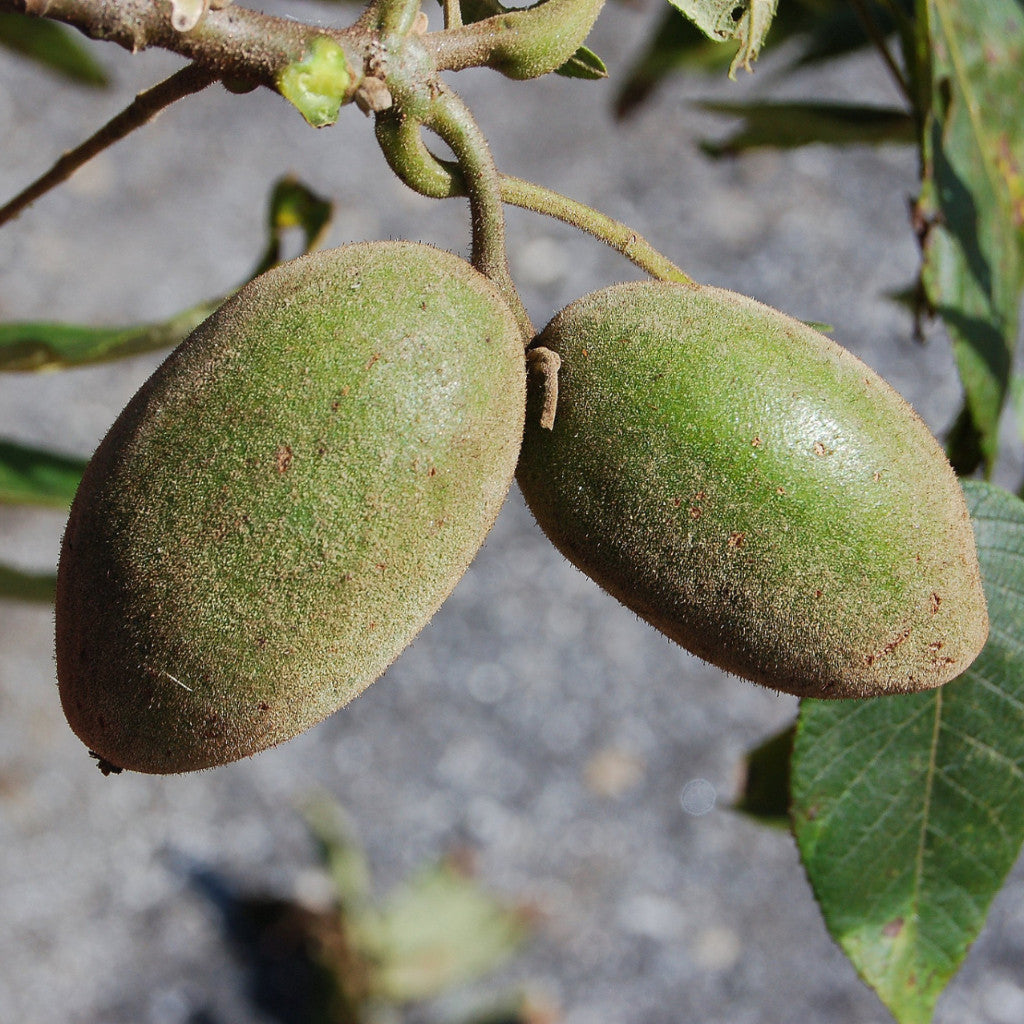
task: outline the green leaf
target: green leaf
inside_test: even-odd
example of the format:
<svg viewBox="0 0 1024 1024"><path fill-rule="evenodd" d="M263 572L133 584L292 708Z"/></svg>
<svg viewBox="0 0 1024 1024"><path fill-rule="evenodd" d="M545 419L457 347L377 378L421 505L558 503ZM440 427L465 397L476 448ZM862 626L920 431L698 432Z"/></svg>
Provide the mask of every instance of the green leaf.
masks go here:
<svg viewBox="0 0 1024 1024"><path fill-rule="evenodd" d="M524 940L527 931L522 915L501 905L474 882L446 863L427 870L390 895L378 921L371 944L379 964L376 986L386 1000L406 1002L429 998L453 986L480 977L510 957Z"/></svg>
<svg viewBox="0 0 1024 1024"><path fill-rule="evenodd" d="M915 127L913 117L904 110L840 103L814 102L754 102L750 103L702 102L701 108L710 112L743 118L743 126L721 143L702 142L701 148L711 156L732 155L742 151L757 148L787 149L815 143L836 145L898 143L912 144L915 140Z"/></svg>
<svg viewBox="0 0 1024 1024"><path fill-rule="evenodd" d="M971 416L977 428L986 464L990 469L997 455L999 418L1006 398L1019 325L1019 308L1024 280L1024 119L1021 115L1021 69L1024 65L1024 8L1018 0L928 0L928 32L932 61L931 111L925 121L922 142L925 172L917 213L923 229L923 282L929 302L942 317L950 333Z"/></svg>
<svg viewBox="0 0 1024 1024"><path fill-rule="evenodd" d="M0 45L32 60L78 83L101 88L109 84L108 76L102 67L66 27L56 22L18 13L2 12L0 16Z"/></svg>
<svg viewBox="0 0 1024 1024"><path fill-rule="evenodd" d="M756 59L776 12L777 0L669 0L710 39L720 42L735 40L739 42L739 49L730 66L729 77L734 77L737 69L741 66L750 71L752 62Z"/></svg>
<svg viewBox="0 0 1024 1024"><path fill-rule="evenodd" d="M223 302L222 297L196 305L162 322L128 326L100 327L50 322L20 322L0 324L0 371L28 371L53 370L112 360L176 346ZM320 245L329 226L333 210L331 203L290 175L275 182L268 202L266 247L247 281L282 261L285 231L298 228L303 234L302 253L307 253Z"/></svg>
<svg viewBox="0 0 1024 1024"><path fill-rule="evenodd" d="M70 505L87 462L54 453L9 442L0 441L0 503L14 503L61 507Z"/></svg>
<svg viewBox="0 0 1024 1024"><path fill-rule="evenodd" d="M608 77L607 67L603 61L595 52L582 45L555 73L568 78L591 80L600 80Z"/></svg>
<svg viewBox="0 0 1024 1024"><path fill-rule="evenodd" d="M304 814L307 826L317 846L320 859L331 876L340 906L346 918L357 918L368 906L371 889L370 871L364 852L355 839L351 828L342 811L328 796L324 795L311 801Z"/></svg>
<svg viewBox="0 0 1024 1024"><path fill-rule="evenodd" d="M181 341L218 306L217 302L198 305L163 322L107 328L48 322L19 322L0 324L0 371L28 371L51 370L113 360L175 345Z"/></svg>
<svg viewBox="0 0 1024 1024"><path fill-rule="evenodd" d="M666 78L684 71L718 71L728 64L729 58L726 50L706 38L696 27L673 7L666 10L641 54L625 74L614 104L616 117L622 118L630 114L642 104ZM775 46L794 37L807 36L810 46L816 45L817 33L838 16L844 17L841 30L828 36L840 35L852 45L863 46L866 40L857 22L850 26L845 0L787 0L780 8L772 26L772 39Z"/></svg>
<svg viewBox="0 0 1024 1024"><path fill-rule="evenodd" d="M789 820L790 786L790 763L796 726L791 726L771 737L747 754L744 763L742 790L734 808L768 825L788 828Z"/></svg>
<svg viewBox="0 0 1024 1024"><path fill-rule="evenodd" d="M53 603L57 578L52 574L31 574L2 565L0 565L0 598L42 603Z"/></svg>
<svg viewBox="0 0 1024 1024"><path fill-rule="evenodd" d="M308 253L320 245L330 224L333 211L332 203L314 192L295 177L289 175L281 178L275 183L269 200L267 218L267 247L250 276L250 280L281 262L285 231L298 228L302 231L304 241L302 252Z"/></svg>
<svg viewBox="0 0 1024 1024"><path fill-rule="evenodd" d="M800 852L830 932L901 1024L927 1024L939 995L957 969L983 925L989 905L1016 861L1024 834L1024 503L1006 492L978 482L966 482L965 490L973 519L991 622L990 638L974 665L959 679L933 692L856 702L802 701L792 763L792 820Z"/></svg>

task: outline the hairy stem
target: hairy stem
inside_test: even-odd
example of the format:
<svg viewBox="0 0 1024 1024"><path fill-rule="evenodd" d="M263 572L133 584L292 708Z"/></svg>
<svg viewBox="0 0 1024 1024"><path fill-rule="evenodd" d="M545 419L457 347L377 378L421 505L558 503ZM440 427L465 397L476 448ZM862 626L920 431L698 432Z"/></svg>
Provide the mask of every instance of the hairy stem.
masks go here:
<svg viewBox="0 0 1024 1024"><path fill-rule="evenodd" d="M139 94L129 106L77 147L63 154L49 170L6 204L0 208L0 226L13 219L35 200L66 180L88 161L155 117L159 112L177 100L200 91L218 79L217 73L196 64L190 64L155 86Z"/></svg>
<svg viewBox="0 0 1024 1024"><path fill-rule="evenodd" d="M500 187L500 178L486 139L468 109L452 91L442 88L431 105L431 113L425 124L449 145L457 158L470 202L472 226L472 261L474 266L492 280L508 303L525 334L527 342L532 339L535 332L513 282L507 261L504 218Z"/></svg>
<svg viewBox="0 0 1024 1024"><path fill-rule="evenodd" d="M510 176L501 176L501 192L503 201L515 206L553 217L588 233L609 245L634 264L656 279L686 284L694 284L693 279L628 226L583 204L544 187Z"/></svg>
<svg viewBox="0 0 1024 1024"><path fill-rule="evenodd" d="M375 126L376 137L384 156L392 170L405 184L420 195L438 199L466 196L466 190L457 164L437 157L431 153L422 140L420 123L390 110L378 115Z"/></svg>
<svg viewBox="0 0 1024 1024"><path fill-rule="evenodd" d="M463 23L461 5L460 0L443 0L444 20L444 26L446 30L454 29L461 27Z"/></svg>
<svg viewBox="0 0 1024 1024"><path fill-rule="evenodd" d="M407 36L411 30L420 7L420 0L375 0L373 7L376 13L376 22L383 36Z"/></svg>
<svg viewBox="0 0 1024 1024"><path fill-rule="evenodd" d="M149 0L0 0L0 12L19 12L59 21L74 27L90 38L114 42L133 53L154 46L174 52L216 73L216 77L242 81L275 89L276 75L308 53L314 39L327 35L341 47L357 78L361 75L371 38L366 27L358 24L346 30L327 29L265 14L235 5L209 11L192 31L180 32L172 26L170 5Z"/></svg>
<svg viewBox="0 0 1024 1024"><path fill-rule="evenodd" d="M579 229L606 243L655 279L692 284L692 278L628 226L589 207L547 188L507 175L498 175L502 202L555 218ZM463 177L457 164L437 158L423 143L418 123L393 117L379 117L377 124L377 137L385 156L395 173L416 192L435 198L445 198L467 194Z"/></svg>

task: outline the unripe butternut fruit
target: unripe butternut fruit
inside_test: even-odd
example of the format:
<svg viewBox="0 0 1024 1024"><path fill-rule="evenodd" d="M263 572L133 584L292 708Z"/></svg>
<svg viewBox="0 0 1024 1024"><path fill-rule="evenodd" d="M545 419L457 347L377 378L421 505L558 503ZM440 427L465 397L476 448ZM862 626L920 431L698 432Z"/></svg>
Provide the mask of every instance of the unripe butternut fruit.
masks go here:
<svg viewBox="0 0 1024 1024"><path fill-rule="evenodd" d="M553 430L540 426L546 379L531 372L525 436L517 480L540 526L567 558L645 620L701 658L745 678L804 697L839 698L916 691L945 683L966 669L984 644L989 626L972 530L960 487L940 447L910 406L865 364L815 330L751 299L717 288L649 282L616 286L585 296L559 313L535 342L561 357Z"/></svg>
<svg viewBox="0 0 1024 1024"><path fill-rule="evenodd" d="M522 433L525 381L521 336L513 316L486 277L452 254L415 243L370 243L314 254L275 268L240 290L178 347L132 400L100 445L83 478L64 537L56 601L58 678L63 707L74 732L100 757L101 767L164 773L203 768L243 757L289 738L334 712L376 679L424 626L463 574L495 519L512 479Z"/></svg>

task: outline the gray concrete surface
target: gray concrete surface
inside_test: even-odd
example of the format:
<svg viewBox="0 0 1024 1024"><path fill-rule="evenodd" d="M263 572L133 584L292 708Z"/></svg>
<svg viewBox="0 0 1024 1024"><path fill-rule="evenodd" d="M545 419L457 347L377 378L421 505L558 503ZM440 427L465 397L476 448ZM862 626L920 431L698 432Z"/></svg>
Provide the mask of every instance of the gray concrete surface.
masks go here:
<svg viewBox="0 0 1024 1024"><path fill-rule="evenodd" d="M551 550L514 492L484 550L435 620L381 681L318 729L250 761L183 778L101 777L63 721L54 685L50 611L0 603L0 1020L12 1024L262 1024L211 909L169 865L169 850L195 857L246 887L285 895L318 891L315 857L297 808L320 789L343 804L367 847L381 891L454 846L471 847L486 886L541 913L535 939L512 965L474 991L481 999L522 987L557 1006L566 1024L882 1024L888 1014L829 940L789 836L759 827L730 811L743 751L792 720L795 703L701 665L619 607ZM676 79L632 121L616 127L608 115L613 86L552 79L518 85L467 72L457 82L490 136L501 168L562 190L629 222L701 280L737 288L804 318L834 323L837 338L887 375L939 431L957 406L950 359L940 334L925 349L911 344L909 320L882 294L911 280L916 256L905 213L914 185L914 155L899 149L765 153L713 164L696 151L697 139L728 127L694 110L693 98L796 92L885 102L894 98L878 64L861 58L780 83L770 52L751 80ZM265 194L273 179L290 170L338 202L331 241L412 236L464 252L468 245L465 207L419 199L389 177L362 116L350 109L332 129L313 132L280 100L264 92L236 98L218 89L181 105L95 163L0 234L0 319L47 317L113 323L158 316L229 287L248 269L260 247ZM95 46L118 86L104 95L68 89L13 56L0 53L0 196L11 194L178 61ZM87 455L156 360L147 358L87 371L0 379L0 435ZM942 1024L1018 1024L1024 1017L1024 876L1018 871L996 902L987 929L939 1008ZM579 234L531 215L510 215L513 266L536 323L585 291L636 274L619 257ZM63 516L0 508L0 560L41 570L55 562ZM620 74L658 12L615 5L603 15L592 44ZM594 784L595 767L612 763L640 768L618 796ZM290 5L288 11L319 18L344 15L344 9ZM418 1010L409 1020L443 1021L451 1006Z"/></svg>

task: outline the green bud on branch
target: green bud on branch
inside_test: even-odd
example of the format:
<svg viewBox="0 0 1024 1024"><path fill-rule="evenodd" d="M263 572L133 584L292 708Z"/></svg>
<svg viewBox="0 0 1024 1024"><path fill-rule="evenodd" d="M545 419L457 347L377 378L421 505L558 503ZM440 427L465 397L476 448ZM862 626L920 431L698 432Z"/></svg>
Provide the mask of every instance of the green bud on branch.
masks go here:
<svg viewBox="0 0 1024 1024"><path fill-rule="evenodd" d="M353 78L344 50L329 36L320 36L313 40L309 53L301 60L290 64L279 72L276 78L278 91L301 112L304 118L314 127L322 127L335 123L342 103L346 101Z"/></svg>
<svg viewBox="0 0 1024 1024"><path fill-rule="evenodd" d="M510 11L467 25L428 37L426 43L432 48L438 70L458 70L469 67L487 66L513 79L530 79L555 71L572 56L589 33L603 5L604 0L545 0L529 8Z"/></svg>

